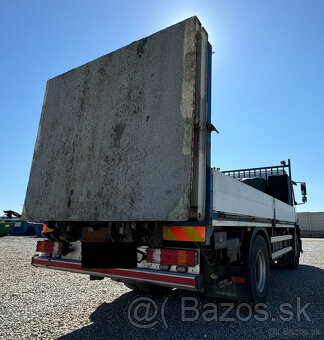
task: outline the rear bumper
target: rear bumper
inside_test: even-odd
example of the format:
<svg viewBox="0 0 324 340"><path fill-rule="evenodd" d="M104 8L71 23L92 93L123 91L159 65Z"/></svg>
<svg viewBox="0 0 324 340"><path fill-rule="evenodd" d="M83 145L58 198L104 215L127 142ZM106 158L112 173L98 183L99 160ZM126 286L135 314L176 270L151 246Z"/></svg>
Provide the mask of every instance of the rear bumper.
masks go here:
<svg viewBox="0 0 324 340"><path fill-rule="evenodd" d="M80 261L66 260L51 258L43 256L37 256L32 258L32 266L60 270L102 277L108 277L117 280L123 281L144 282L152 284L167 286L171 287L197 291L202 291L202 276L193 274L183 274L172 272L161 272L156 270L142 269L134 269L106 268L90 269L82 268Z"/></svg>

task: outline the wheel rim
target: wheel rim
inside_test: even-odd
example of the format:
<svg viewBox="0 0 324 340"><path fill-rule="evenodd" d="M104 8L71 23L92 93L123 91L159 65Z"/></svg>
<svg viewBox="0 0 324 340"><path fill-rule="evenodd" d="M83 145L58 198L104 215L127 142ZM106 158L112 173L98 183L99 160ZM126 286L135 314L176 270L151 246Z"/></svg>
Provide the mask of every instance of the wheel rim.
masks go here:
<svg viewBox="0 0 324 340"><path fill-rule="evenodd" d="M261 292L262 292L265 286L266 276L266 264L264 255L262 251L259 251L256 258L255 273L255 277L256 285L260 293Z"/></svg>

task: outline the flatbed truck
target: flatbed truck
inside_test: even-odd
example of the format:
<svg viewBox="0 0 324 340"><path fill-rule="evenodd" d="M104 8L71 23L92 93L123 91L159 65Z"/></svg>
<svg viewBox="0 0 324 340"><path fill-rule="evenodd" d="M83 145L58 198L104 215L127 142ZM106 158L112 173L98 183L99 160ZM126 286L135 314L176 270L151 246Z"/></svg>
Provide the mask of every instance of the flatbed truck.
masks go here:
<svg viewBox="0 0 324 340"><path fill-rule="evenodd" d="M89 275L92 280L108 278L124 283L129 288L151 294L164 292L176 288L197 291L211 297L234 300L259 302L266 300L270 287L270 264L275 262L297 269L302 246L296 213L290 160L275 166L225 171L211 167L211 133L216 130L211 121L212 48L208 41L208 36L197 18L194 17L49 81L47 87L24 209L24 216L44 221L44 240L37 242L37 254L32 259L33 266ZM118 88L123 101L114 99L119 94L114 92L108 103L104 100L115 91L113 87L101 89L105 82ZM168 72L174 79L172 90L162 85ZM306 184L301 182L304 203L306 200ZM154 92L152 87L161 85L161 90ZM172 116L167 116L170 110L175 110ZM102 108L106 108L104 121ZM113 79L114 71L118 77Z"/></svg>

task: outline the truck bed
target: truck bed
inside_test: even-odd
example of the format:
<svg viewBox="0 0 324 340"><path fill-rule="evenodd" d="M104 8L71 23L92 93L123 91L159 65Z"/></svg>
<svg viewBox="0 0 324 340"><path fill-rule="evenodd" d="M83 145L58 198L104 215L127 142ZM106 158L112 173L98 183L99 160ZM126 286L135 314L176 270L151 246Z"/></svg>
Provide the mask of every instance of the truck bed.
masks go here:
<svg viewBox="0 0 324 340"><path fill-rule="evenodd" d="M237 180L214 169L213 172L213 211L216 213L224 213L230 215L235 215L243 218L252 217L258 219L270 220L274 219L283 223L294 223L296 219L294 207L287 204L265 193ZM219 224L222 222L215 222L215 224Z"/></svg>

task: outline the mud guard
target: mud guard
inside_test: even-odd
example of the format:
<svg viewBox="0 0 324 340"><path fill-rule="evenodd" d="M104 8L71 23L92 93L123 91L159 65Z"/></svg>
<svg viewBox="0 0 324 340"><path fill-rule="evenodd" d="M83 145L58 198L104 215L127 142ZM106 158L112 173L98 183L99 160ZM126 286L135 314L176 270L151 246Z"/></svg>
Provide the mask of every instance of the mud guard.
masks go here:
<svg viewBox="0 0 324 340"><path fill-rule="evenodd" d="M250 293L248 267L246 266L235 266L217 265L219 264L212 266L207 266L204 276L204 294L205 296L229 300L233 301L250 301Z"/></svg>

